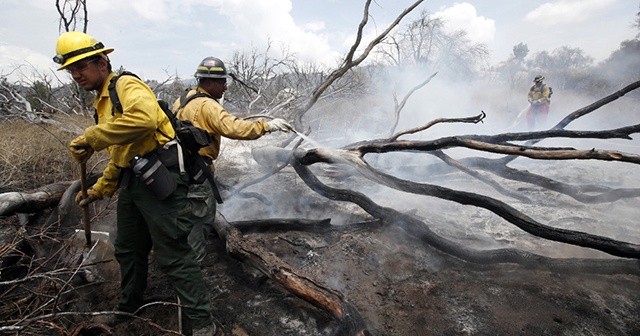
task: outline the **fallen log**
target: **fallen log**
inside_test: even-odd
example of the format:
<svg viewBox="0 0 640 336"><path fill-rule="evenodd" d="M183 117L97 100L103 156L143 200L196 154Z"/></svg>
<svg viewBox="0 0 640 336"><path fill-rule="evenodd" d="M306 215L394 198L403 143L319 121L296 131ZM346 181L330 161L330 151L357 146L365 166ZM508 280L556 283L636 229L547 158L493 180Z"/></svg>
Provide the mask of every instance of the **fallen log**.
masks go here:
<svg viewBox="0 0 640 336"><path fill-rule="evenodd" d="M359 336L370 335L365 323L357 310L340 292L329 287L279 258L271 252L261 247L258 243L242 237L241 232L233 226L218 212L215 220L214 227L219 237L226 241L226 249L231 256L259 270L268 277L282 286L290 292L324 311L339 323L339 331L334 334Z"/></svg>
<svg viewBox="0 0 640 336"><path fill-rule="evenodd" d="M48 185L31 191L23 192L9 192L0 194L0 216L9 216L18 213L32 213L55 207L58 203L61 197L67 189L73 182L68 181L66 182L60 182Z"/></svg>

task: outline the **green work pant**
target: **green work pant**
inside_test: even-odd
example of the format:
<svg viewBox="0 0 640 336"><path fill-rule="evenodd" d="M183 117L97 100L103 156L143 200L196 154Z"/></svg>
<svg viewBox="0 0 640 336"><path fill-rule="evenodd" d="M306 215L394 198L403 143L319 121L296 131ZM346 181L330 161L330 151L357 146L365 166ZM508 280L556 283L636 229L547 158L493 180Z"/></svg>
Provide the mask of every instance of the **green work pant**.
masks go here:
<svg viewBox="0 0 640 336"><path fill-rule="evenodd" d="M202 263L206 255L206 241L213 230L213 225L216 213L216 200L209 180L201 184L192 184L189 188L188 197L192 206L192 216L193 228L188 237L188 241L195 252L198 263Z"/></svg>
<svg viewBox="0 0 640 336"><path fill-rule="evenodd" d="M211 302L194 252L187 242L187 237L192 228L191 215L191 205L187 198L188 184L188 177L180 175L176 169L169 169L177 182L177 188L174 193L161 202L145 184L134 176L130 180L128 187L120 192L117 208L117 234L115 242L115 257L120 265L121 277L121 294L118 310L133 312L143 304L143 295L147 286L148 256L152 247L160 270L165 274L176 291L184 308L184 313L191 321L195 329L212 324Z"/></svg>

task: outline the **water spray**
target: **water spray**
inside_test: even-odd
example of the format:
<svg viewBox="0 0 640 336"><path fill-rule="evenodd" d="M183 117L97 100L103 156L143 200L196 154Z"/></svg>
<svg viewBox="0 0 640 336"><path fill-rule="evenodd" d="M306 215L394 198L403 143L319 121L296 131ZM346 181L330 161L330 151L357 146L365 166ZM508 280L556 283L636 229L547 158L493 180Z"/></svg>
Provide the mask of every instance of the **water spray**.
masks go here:
<svg viewBox="0 0 640 336"><path fill-rule="evenodd" d="M323 146L318 142L312 139L306 135L294 129L291 130L294 132L301 138L305 141L309 142L309 143L317 148L321 148L325 147Z"/></svg>

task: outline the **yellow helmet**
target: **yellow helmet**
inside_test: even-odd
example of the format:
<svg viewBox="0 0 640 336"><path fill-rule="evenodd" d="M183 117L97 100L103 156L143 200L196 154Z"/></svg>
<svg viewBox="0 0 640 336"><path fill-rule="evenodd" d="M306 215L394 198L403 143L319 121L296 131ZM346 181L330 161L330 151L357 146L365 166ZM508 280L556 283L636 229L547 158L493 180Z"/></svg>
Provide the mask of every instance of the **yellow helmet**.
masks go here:
<svg viewBox="0 0 640 336"><path fill-rule="evenodd" d="M61 70L71 64L88 57L101 53L108 54L115 50L112 48L104 48L103 44L91 36L81 32L71 31L73 32L66 32L60 35L57 41L56 48L56 56L53 57L53 61L61 65L57 70Z"/></svg>

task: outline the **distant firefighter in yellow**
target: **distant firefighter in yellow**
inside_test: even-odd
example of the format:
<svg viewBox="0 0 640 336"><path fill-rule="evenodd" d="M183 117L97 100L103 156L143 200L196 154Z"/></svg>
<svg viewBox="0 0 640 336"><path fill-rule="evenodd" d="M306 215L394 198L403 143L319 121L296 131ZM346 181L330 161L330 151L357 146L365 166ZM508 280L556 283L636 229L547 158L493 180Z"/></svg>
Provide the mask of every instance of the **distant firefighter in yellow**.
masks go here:
<svg viewBox="0 0 640 336"><path fill-rule="evenodd" d="M543 83L545 77L539 75L534 78L534 84L530 89L528 93L528 99L530 106L526 115L529 129L540 128L544 128L546 125L546 121L550 105L550 97L552 93L552 89Z"/></svg>

